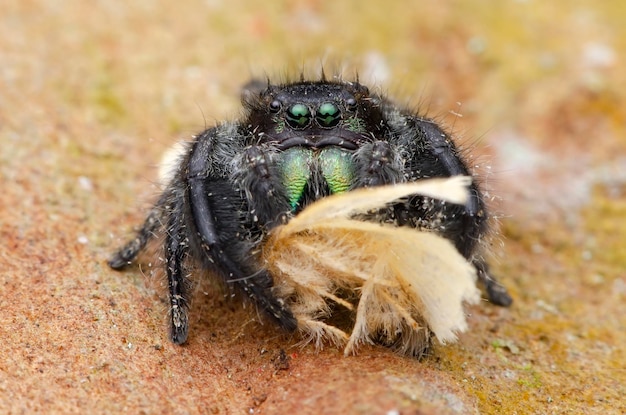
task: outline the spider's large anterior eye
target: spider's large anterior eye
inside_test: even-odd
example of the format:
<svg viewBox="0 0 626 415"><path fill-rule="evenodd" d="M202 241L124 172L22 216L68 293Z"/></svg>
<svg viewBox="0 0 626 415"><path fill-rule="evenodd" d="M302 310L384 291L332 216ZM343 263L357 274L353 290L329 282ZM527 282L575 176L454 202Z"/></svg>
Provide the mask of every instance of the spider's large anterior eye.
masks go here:
<svg viewBox="0 0 626 415"><path fill-rule="evenodd" d="M341 113L339 109L336 104L329 102L321 104L316 113L316 119L318 123L321 127L333 127L337 125L341 119Z"/></svg>
<svg viewBox="0 0 626 415"><path fill-rule="evenodd" d="M293 128L300 129L304 128L310 123L311 117L311 113L309 109L306 105L300 104L294 104L287 110L286 115L286 120L289 125Z"/></svg>

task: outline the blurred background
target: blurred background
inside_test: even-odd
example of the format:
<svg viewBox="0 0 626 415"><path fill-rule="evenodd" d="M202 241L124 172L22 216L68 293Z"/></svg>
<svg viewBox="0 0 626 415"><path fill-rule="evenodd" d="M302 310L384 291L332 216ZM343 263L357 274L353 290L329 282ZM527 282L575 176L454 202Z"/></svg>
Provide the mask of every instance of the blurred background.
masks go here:
<svg viewBox="0 0 626 415"><path fill-rule="evenodd" d="M508 0L504 1L298 1L188 0L166 3L152 2L7 0L0 7L0 294L0 312L6 320L0 327L6 351L0 359L0 406L16 414L40 409L50 413L143 411L147 413L290 413L429 413L625 413L626 327L626 123L626 9L622 2ZM360 81L441 123L456 135L486 187L494 213L493 267L516 299L508 311L487 305L471 309L471 329L458 344L435 348L433 357L418 363L376 348L365 348L358 357L344 359L337 351L294 348L296 341L258 322L253 311L208 294L198 303L192 344L180 349L166 342L163 310L149 280L138 269L124 274L109 272L103 261L141 219L157 193L156 166L166 147L222 120L240 116L239 88L253 76L281 82L304 74L315 78L323 67L327 74ZM274 369L281 347L288 351L290 370Z"/></svg>

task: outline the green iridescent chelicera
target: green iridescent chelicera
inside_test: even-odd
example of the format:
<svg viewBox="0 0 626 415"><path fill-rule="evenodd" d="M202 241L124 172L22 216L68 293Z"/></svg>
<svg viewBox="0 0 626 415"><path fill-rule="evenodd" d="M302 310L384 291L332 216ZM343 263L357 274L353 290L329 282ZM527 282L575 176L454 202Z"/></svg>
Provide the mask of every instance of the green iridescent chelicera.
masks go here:
<svg viewBox="0 0 626 415"><path fill-rule="evenodd" d="M350 187L354 180L355 173L352 158L352 154L342 149L335 147L328 147L321 150L318 155L318 159L322 174L328 185L332 194L346 192Z"/></svg>
<svg viewBox="0 0 626 415"><path fill-rule="evenodd" d="M282 175L283 182L291 208L295 209L302 196L305 187L311 175L311 167L314 153L310 150L297 147L284 151L281 155L279 165Z"/></svg>
<svg viewBox="0 0 626 415"><path fill-rule="evenodd" d="M333 127L337 125L341 119L341 112L336 104L329 102L325 102L320 105L316 112L316 119L319 125L323 127Z"/></svg>
<svg viewBox="0 0 626 415"><path fill-rule="evenodd" d="M281 153L279 165L283 182L291 208L295 210L301 201L307 184L312 180L320 180L311 178L321 176L317 175L313 176L312 171L318 171L332 194L346 192L354 181L355 173L351 152L335 147L328 147L319 151L298 147L294 147Z"/></svg>
<svg viewBox="0 0 626 415"><path fill-rule="evenodd" d="M286 120L289 125L293 128L300 129L304 128L310 123L311 117L311 113L309 109L306 105L302 104L293 104L286 112Z"/></svg>

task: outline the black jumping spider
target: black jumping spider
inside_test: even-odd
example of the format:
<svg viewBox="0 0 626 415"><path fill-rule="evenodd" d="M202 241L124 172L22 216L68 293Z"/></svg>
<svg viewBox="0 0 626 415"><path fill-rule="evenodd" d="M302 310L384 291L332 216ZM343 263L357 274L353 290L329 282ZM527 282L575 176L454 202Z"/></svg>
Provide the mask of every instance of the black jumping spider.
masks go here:
<svg viewBox="0 0 626 415"><path fill-rule="evenodd" d="M431 178L471 174L448 134L433 121L398 107L357 82L330 81L322 80L317 82L303 81L281 85L261 85L253 81L245 91L242 98L245 114L240 121L222 123L201 133L185 146L168 185L134 238L118 251L108 263L113 269L120 269L132 263L149 240L160 231L165 231L164 251L171 309L171 340L179 345L187 340L191 285L188 278L188 261L195 260L244 292L284 329L291 331L297 329L297 322L284 300L272 294L273 280L258 257L259 248L271 228L287 221L309 203L328 195L360 188ZM475 182L470 188L470 200L464 207L419 196L395 203L378 213L373 220L433 231L453 242L460 253L474 264L491 302L507 307L512 301L506 290L492 278L478 249L487 228L487 214L481 190Z"/></svg>

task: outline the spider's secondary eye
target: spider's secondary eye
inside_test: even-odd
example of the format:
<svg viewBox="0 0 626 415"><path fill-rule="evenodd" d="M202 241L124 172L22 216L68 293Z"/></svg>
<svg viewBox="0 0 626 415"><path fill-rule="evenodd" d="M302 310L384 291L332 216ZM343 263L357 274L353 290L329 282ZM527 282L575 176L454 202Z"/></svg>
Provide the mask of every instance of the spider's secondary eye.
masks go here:
<svg viewBox="0 0 626 415"><path fill-rule="evenodd" d="M300 129L304 128L310 123L311 117L311 113L308 107L302 104L293 104L287 111L286 116L286 120L289 125L293 128Z"/></svg>
<svg viewBox="0 0 626 415"><path fill-rule="evenodd" d="M348 110L349 111L353 112L354 111L357 109L357 103L356 99L352 98L349 98L346 102L346 106Z"/></svg>
<svg viewBox="0 0 626 415"><path fill-rule="evenodd" d="M339 122L341 118L341 113L339 109L335 104L330 102L325 103L321 104L316 113L316 119L319 125L323 127L332 127L336 126Z"/></svg>
<svg viewBox="0 0 626 415"><path fill-rule="evenodd" d="M276 113L279 112L282 107L282 103L276 99L269 104L269 108L272 113Z"/></svg>

